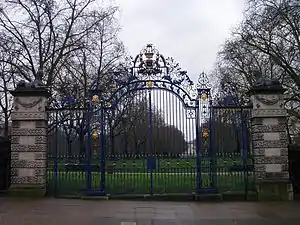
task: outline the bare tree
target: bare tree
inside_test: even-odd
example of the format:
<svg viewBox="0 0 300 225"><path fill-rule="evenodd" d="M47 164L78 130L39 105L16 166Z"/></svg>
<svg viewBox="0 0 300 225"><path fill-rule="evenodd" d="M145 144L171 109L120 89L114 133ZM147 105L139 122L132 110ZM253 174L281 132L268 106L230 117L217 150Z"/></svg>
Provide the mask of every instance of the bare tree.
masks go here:
<svg viewBox="0 0 300 225"><path fill-rule="evenodd" d="M241 93L245 93L253 84L253 82L257 79L255 70L264 77L275 78L279 79L287 91L285 95L286 101L286 105L291 121L300 120L300 94L300 60L300 8L299 1L291 0L249 0L244 20L232 35L231 39L226 42L219 54L217 66L221 87L224 83L236 89Z"/></svg>
<svg viewBox="0 0 300 225"><path fill-rule="evenodd" d="M80 148L80 152L84 153L84 139L89 129L100 130L96 122L94 125L93 121L88 122L88 111L81 113L73 113L70 115L72 108L77 107L87 108L90 105L88 99L91 99L91 90L98 90L98 95L112 94L114 80L121 76L127 76L127 73L115 73L115 71L119 71L121 66L126 68L126 52L122 42L118 38L118 34L120 29L114 14L111 14L103 19L94 30L85 37L84 42L84 48L70 54L61 67L60 74L56 76L53 87L53 94L52 106L57 107L65 107L67 102L71 111L64 111L62 117L69 118L69 121L64 121L64 131L69 144L72 136L79 139ZM114 117L114 121L118 119L119 115ZM99 106L96 110L100 111Z"/></svg>
<svg viewBox="0 0 300 225"><path fill-rule="evenodd" d="M18 71L16 71L14 67L10 64L14 62L15 62L18 57L18 55L13 55L7 54L7 52L15 47L14 43L12 42L6 42L4 40L0 46L0 62L0 76L0 106L2 117L0 120L3 126L2 128L3 130L3 135L6 137L10 136L9 135L9 121L12 108L13 104L12 99L12 97L9 91L15 88L15 85L17 81L17 77Z"/></svg>
<svg viewBox="0 0 300 225"><path fill-rule="evenodd" d="M57 75L65 61L71 54L85 47L85 38L98 27L105 18L115 13L116 8L108 8L104 9L97 7L95 0L47 0L43 1L35 0L7 0L3 5L0 12L0 28L5 34L4 38L14 42L17 47L14 51L16 51L21 55L16 62L7 62L17 69L24 79L31 81L35 79L43 80L50 87L55 80ZM38 73L38 70L44 71L44 73ZM11 55L15 52L9 52Z"/></svg>
<svg viewBox="0 0 300 225"><path fill-rule="evenodd" d="M272 63L280 68L281 74L276 75L288 89L288 93L287 106L290 114L300 118L300 114L298 109L300 101L299 97L300 79L299 73L300 71L300 64L299 60L300 56L300 5L295 1L290 0L286 1L269 0L265 1L259 0L251 0L249 5L248 14L245 21L242 25L242 29L236 33L245 43L261 53L267 55Z"/></svg>

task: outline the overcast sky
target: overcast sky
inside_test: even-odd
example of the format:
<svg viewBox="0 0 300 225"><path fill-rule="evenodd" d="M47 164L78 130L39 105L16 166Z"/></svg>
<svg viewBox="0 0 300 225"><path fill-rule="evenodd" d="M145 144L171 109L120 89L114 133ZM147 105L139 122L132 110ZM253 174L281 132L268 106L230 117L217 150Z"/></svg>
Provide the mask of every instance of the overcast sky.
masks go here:
<svg viewBox="0 0 300 225"><path fill-rule="evenodd" d="M172 56L179 62L184 70L187 70L190 77L195 80L201 71L209 72L213 67L216 58L216 54L220 46L230 34L230 30L242 19L244 4L244 0L114 0L121 7L120 18L120 22L122 27L121 38L130 54L134 56L148 43L153 43L164 57Z"/></svg>

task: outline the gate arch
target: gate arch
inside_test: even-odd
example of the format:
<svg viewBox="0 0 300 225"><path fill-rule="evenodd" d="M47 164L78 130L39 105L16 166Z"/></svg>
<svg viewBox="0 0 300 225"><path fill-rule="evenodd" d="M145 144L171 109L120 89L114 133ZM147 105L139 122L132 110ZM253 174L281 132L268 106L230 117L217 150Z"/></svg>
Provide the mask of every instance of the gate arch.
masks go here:
<svg viewBox="0 0 300 225"><path fill-rule="evenodd" d="M185 107L191 108L195 108L197 105L197 100L195 97L196 93L191 93L195 96L190 96L190 93L189 93L180 86L177 84L170 81L158 80L153 80L149 79L151 80L137 80L129 82L125 84L119 88L108 98L104 99L106 101L111 102L114 97L117 96L118 99L114 101L115 104L118 104L119 100L117 100L120 99L125 95L126 95L131 92L135 92L141 90L162 90L170 92L176 96L177 96L179 100L183 103ZM120 96L117 95L120 94Z"/></svg>
<svg viewBox="0 0 300 225"><path fill-rule="evenodd" d="M135 59L130 76L123 80L115 80L110 93L103 93L98 90L92 91L91 99L94 108L91 123L98 123L100 137L98 141L98 147L95 154L91 156L90 162L98 161L100 165L100 173L94 173L89 169L88 190L91 194L144 194L189 193L213 190L211 169L206 165L202 166L201 151L201 121L208 118L210 90L201 83L195 86L184 70L170 73L167 62L152 45L147 45Z"/></svg>

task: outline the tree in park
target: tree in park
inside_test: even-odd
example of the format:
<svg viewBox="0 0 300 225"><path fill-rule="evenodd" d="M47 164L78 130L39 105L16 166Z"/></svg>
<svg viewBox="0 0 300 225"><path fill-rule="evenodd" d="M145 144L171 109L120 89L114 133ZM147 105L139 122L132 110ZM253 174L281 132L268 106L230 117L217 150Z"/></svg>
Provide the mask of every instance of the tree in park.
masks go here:
<svg viewBox="0 0 300 225"><path fill-rule="evenodd" d="M299 104L300 70L300 65L299 61L300 53L300 38L299 34L300 26L300 8L299 1L293 0L282 1L274 0L248 0L248 4L244 19L238 28L232 34L231 38L225 42L219 54L216 66L216 70L219 78L220 88L223 86L229 86L237 91L239 96L246 96L246 92L252 87L255 82L262 78L272 79L277 78L287 90L285 97L285 106L289 114L289 131L291 136L295 136L299 131L294 125L300 118Z"/></svg>
<svg viewBox="0 0 300 225"><path fill-rule="evenodd" d="M188 148L188 145L184 137L184 134L179 129L174 126L164 124L166 125L163 126L158 128L156 127L154 131L154 145L153 149L156 154L157 154L176 157L183 153L187 152Z"/></svg>
<svg viewBox="0 0 300 225"><path fill-rule="evenodd" d="M126 154L130 152L140 154L152 151L161 152L165 151L161 148L154 150L155 146L149 146L150 142L146 140L150 137L148 133L150 121L149 120L147 93L143 91L135 91L125 94L120 100L118 96L122 91L118 93L113 93L113 97L110 98L110 102L113 106L109 113L106 113L107 135L107 142L108 144L106 148L111 155L122 153L122 152ZM164 126L163 114L159 110L153 109L152 123L153 129L152 128L153 137L152 142L156 144L163 141L154 139L160 134L168 132L174 136L174 138L178 137L179 142L177 144L182 140L181 144L179 144L180 150L175 147L171 150L164 150L170 153L184 151L185 147L183 143L185 143L184 138L177 128ZM179 65L173 58L167 58L168 73L163 74L163 78L169 80L172 76L181 72ZM120 77L117 78L119 85L126 87L132 80L132 73L126 74L129 69L125 69ZM177 80L173 82L181 82Z"/></svg>
<svg viewBox="0 0 300 225"><path fill-rule="evenodd" d="M90 96L90 91L94 89L99 90L102 95L112 92L112 82L120 76L127 76L126 72L122 71L125 66L126 60L125 61L126 53L123 44L118 39L118 33L119 27L115 20L114 15L111 15L103 20L100 27L99 25L95 30L95 32L88 36L86 42L87 43L85 48L80 50L68 58L65 64L62 68L62 74L58 76L57 82L55 84L55 97L53 101L54 105L60 101L65 100L64 106L69 106L71 110L74 107L80 107L87 108L89 104L87 100ZM88 122L88 115L87 111L78 111L70 110L62 112L61 117L69 118L62 127L64 130L69 143L70 138L73 137L72 139L79 140L79 144L68 145L70 150L76 146L80 146L80 153L84 153L86 144L87 132L91 127L93 131L98 132L100 131L99 123ZM122 73L116 73L113 71L120 71L121 69ZM67 98L72 99L71 103ZM65 88L67 83L69 88ZM99 112L99 107L95 110ZM111 116L107 118L111 121ZM100 117L95 119L100 120Z"/></svg>
<svg viewBox="0 0 300 225"><path fill-rule="evenodd" d="M42 80L47 86L51 86L59 73L67 58L74 53L86 47L86 38L94 32L96 28L100 26L103 20L115 13L116 8L104 8L98 7L95 0L61 0L63 1L49 0L42 1L36 0L11 0L3 2L1 7L0 26L3 33L4 31L4 40L13 41L17 48L12 49L6 53L20 53L16 61L9 61L10 64L17 69L21 77L29 82L35 79ZM37 73L42 70L45 73Z"/></svg>
<svg viewBox="0 0 300 225"><path fill-rule="evenodd" d="M206 154L210 151L218 153L240 153L242 148L241 137L241 124L233 120L228 118L223 115L222 118L217 118L212 122L212 126L210 127L208 122L202 125L200 129L202 133L201 132L200 145L200 152ZM213 135L212 140L210 138L212 137L203 137L202 134L206 129L209 133L209 135Z"/></svg>
<svg viewBox="0 0 300 225"><path fill-rule="evenodd" d="M103 8L97 4L95 0L64 0L60 1L54 0L47 0L43 1L35 0L10 0L2 3L0 7L0 25L1 37L0 50L1 54L0 61L0 67L3 68L1 74L1 103L4 114L5 127L7 128L7 121L9 117L11 106L11 97L7 90L12 89L19 80L42 82L49 88L53 97L51 100L51 106L61 104L61 96L65 95L69 92L77 88L79 84L90 83L86 76L79 78L79 70L76 74L72 73L72 69L79 65L86 68L97 67L91 59L86 60L85 56L94 53L94 58L101 58L101 65L98 69L98 78L106 71L112 67L107 65L116 64L116 60L122 49L122 43L111 45L117 38L118 27L114 18L117 8L115 7L109 7ZM94 48L99 42L102 51L94 52ZM114 56L106 57L110 52L115 52ZM85 72L91 72L87 68ZM64 119L64 114L60 116ZM55 123L53 127L58 126ZM94 41L98 39L98 43ZM88 62L90 66L86 66ZM86 63L81 63L85 60Z"/></svg>
<svg viewBox="0 0 300 225"><path fill-rule="evenodd" d="M141 155L150 153L155 154L167 154L172 155L179 154L187 150L187 145L182 132L175 127L165 124L164 121L163 114L153 108L151 120L152 129L150 133L150 119L147 99L145 98L134 104L134 107L129 108L122 124L111 132L119 134L113 138L114 144L110 142L113 140L108 136L108 144L107 148L110 154L130 154ZM114 145L114 150L112 153L111 149L112 144Z"/></svg>
<svg viewBox="0 0 300 225"><path fill-rule="evenodd" d="M10 55L6 53L6 50L14 47L14 43L8 42L3 41L1 46L0 47L0 60L2 63L0 62L0 110L1 108L0 122L4 124L2 128L4 132L3 133L4 136L7 137L9 136L9 122L12 106L12 97L10 94L9 90L15 88L16 82L19 80L16 76L17 72L11 65L11 64L6 62L16 61L15 60L16 55ZM0 37L1 39L1 34Z"/></svg>

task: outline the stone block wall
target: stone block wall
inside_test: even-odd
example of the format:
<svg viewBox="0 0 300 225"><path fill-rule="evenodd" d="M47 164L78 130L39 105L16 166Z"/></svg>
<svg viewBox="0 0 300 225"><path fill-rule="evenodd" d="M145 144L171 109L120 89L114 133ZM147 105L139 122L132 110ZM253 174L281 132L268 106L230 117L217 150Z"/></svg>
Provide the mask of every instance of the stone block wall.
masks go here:
<svg viewBox="0 0 300 225"><path fill-rule="evenodd" d="M17 90L11 93L14 95L14 108L11 117L12 121L11 136L11 185L9 191L12 193L18 193L25 195L30 193L34 195L45 195L46 191L47 148L47 116L46 109L48 94L46 90L42 89L26 89L22 90Z"/></svg>
<svg viewBox="0 0 300 225"><path fill-rule="evenodd" d="M254 160L254 173L258 194L260 199L274 199L291 200L293 196L292 186L290 181L289 172L288 149L288 138L286 121L287 119L287 113L283 105L283 93L282 89L273 89L270 87L265 90L260 90L253 93L252 98L253 107L252 116L252 141Z"/></svg>

